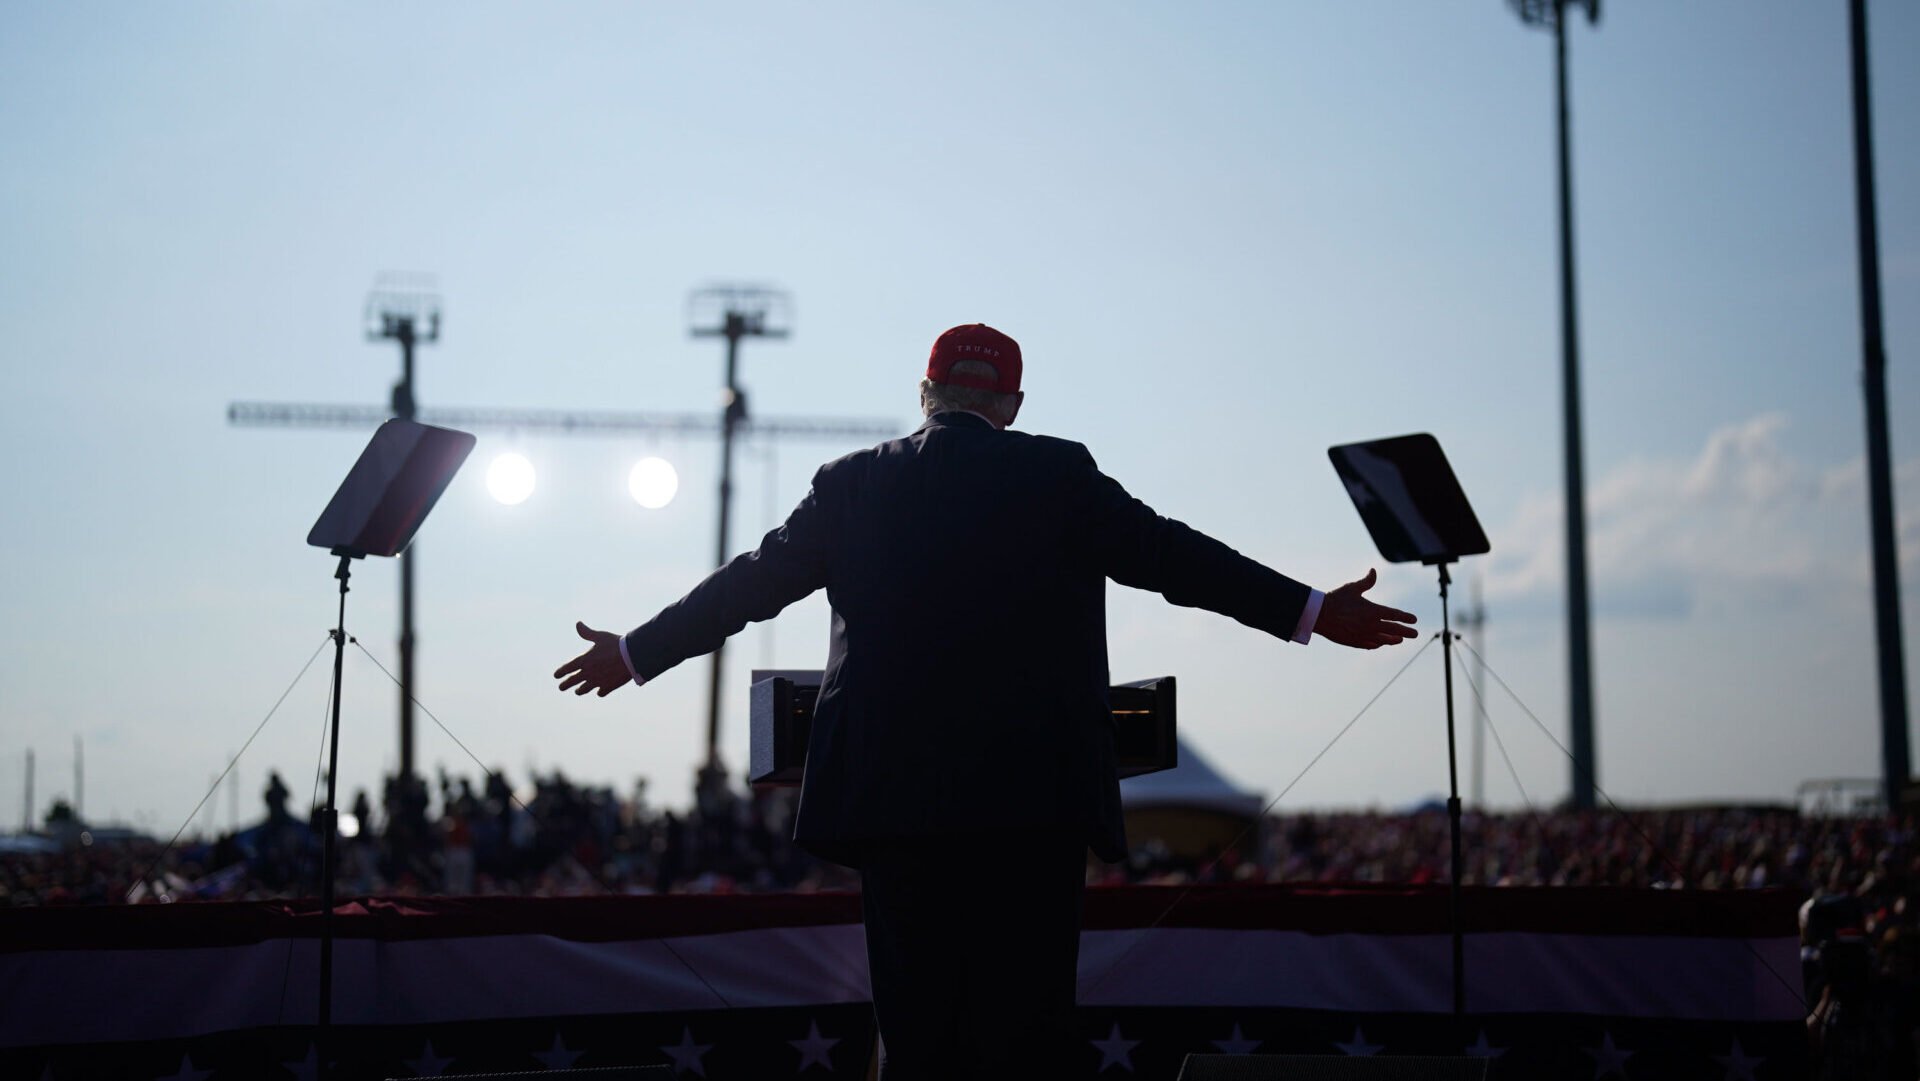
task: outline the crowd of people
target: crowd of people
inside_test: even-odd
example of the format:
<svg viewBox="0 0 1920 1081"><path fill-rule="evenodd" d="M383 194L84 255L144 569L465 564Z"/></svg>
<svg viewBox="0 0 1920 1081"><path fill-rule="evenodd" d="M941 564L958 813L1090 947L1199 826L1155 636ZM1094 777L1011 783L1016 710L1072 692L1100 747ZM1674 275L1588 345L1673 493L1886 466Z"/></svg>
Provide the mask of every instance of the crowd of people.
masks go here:
<svg viewBox="0 0 1920 1081"><path fill-rule="evenodd" d="M792 803L790 791L741 792L720 784L703 784L690 808L657 810L648 804L644 781L625 799L610 788L575 784L559 772L534 779L519 793L497 771L479 781L439 776L437 805L423 780L387 779L377 815L368 792L357 791L340 817L335 891L340 895L558 896L615 893L808 891L858 888L855 874L807 855L790 841ZM265 791L265 817L246 828L212 837L190 837L169 846L145 835L96 840L96 832L56 811L35 843L0 851L0 905L256 900L317 895L324 829L320 810L297 816L288 807L289 791L276 773Z"/></svg>
<svg viewBox="0 0 1920 1081"><path fill-rule="evenodd" d="M1855 876L1905 859L1912 832L1906 820L1804 817L1785 808L1720 808L1464 815L1463 822L1464 883L1501 885L1610 886L1713 889L1778 887L1801 891L1826 883L1836 869ZM1448 816L1437 811L1412 815L1348 814L1291 817L1265 836L1265 864L1273 881L1445 882L1450 851Z"/></svg>
<svg viewBox="0 0 1920 1081"><path fill-rule="evenodd" d="M367 791L357 792L342 820L337 889L343 894L574 895L591 893L756 892L858 888L854 875L809 855L790 841L794 790L736 790L723 782L698 784L692 806L678 810L651 807L643 781L624 799L611 788L577 785L556 771L516 792L500 772L479 780L439 776L436 800L425 781L387 781L377 815ZM1467 883L1712 889L1780 887L1808 895L1839 888L1904 894L1918 867L1910 817L1810 816L1785 808L1710 808L1612 812L1466 813L1463 823ZM56 816L36 845L0 852L0 905L268 898L313 894L320 857L318 812L297 816L287 807L289 792L276 774L265 791L265 816L250 828L166 846L139 835L98 841L83 824ZM1251 824L1238 843L1221 850L1177 853L1153 836L1137 836L1126 864L1089 866L1093 884L1217 882L1445 882L1450 848L1447 815L1436 811L1290 814Z"/></svg>

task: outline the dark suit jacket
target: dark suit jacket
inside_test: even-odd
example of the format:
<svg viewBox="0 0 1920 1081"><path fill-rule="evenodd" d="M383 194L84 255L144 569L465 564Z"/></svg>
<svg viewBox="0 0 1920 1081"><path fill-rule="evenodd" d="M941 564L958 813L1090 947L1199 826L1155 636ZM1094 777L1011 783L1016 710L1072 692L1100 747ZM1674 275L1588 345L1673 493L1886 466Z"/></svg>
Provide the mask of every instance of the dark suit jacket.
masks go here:
<svg viewBox="0 0 1920 1081"><path fill-rule="evenodd" d="M860 841L1036 829L1082 832L1095 853L1111 862L1126 855L1109 707L1104 598L1106 579L1161 593L1171 603L1209 609L1286 639L1294 633L1310 590L1177 521L1161 517L1100 472L1082 444L992 427L974 414L937 414L912 435L843 457L818 469L811 490L782 526L625 638L629 656L642 679L717 648L726 637L824 586L833 610L830 652L815 712L795 830L795 840L827 858L856 865Z"/></svg>

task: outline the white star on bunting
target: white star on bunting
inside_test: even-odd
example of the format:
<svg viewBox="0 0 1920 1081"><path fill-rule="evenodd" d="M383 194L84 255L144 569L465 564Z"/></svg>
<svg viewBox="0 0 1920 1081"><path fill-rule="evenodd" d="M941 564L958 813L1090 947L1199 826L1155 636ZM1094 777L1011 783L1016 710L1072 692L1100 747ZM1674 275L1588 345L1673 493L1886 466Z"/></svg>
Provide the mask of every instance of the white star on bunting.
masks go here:
<svg viewBox="0 0 1920 1081"><path fill-rule="evenodd" d="M706 1077L702 1060L703 1055L712 1049L713 1045L699 1045L694 1042L690 1032L690 1027L683 1027L683 1037L678 1045L659 1047L673 1059L675 1073L690 1072L702 1077Z"/></svg>
<svg viewBox="0 0 1920 1081"><path fill-rule="evenodd" d="M430 1040L427 1040L423 1054L416 1058L405 1060L410 1070L417 1076L439 1076L454 1059L438 1057Z"/></svg>
<svg viewBox="0 0 1920 1081"><path fill-rule="evenodd" d="M320 1072L317 1047L310 1043L305 1056L302 1060L283 1060L281 1066L291 1072L300 1081L318 1081Z"/></svg>
<svg viewBox="0 0 1920 1081"><path fill-rule="evenodd" d="M1110 1067L1117 1065L1129 1072L1134 1071L1130 1060L1131 1050L1143 1041L1124 1039L1117 1021L1112 1024L1109 1036L1104 1040L1089 1040L1102 1056L1098 1072L1103 1072Z"/></svg>
<svg viewBox="0 0 1920 1081"><path fill-rule="evenodd" d="M1481 1028L1476 1043L1465 1048L1465 1055L1476 1058L1500 1058L1509 1048L1490 1046L1485 1030Z"/></svg>
<svg viewBox="0 0 1920 1081"><path fill-rule="evenodd" d="M1244 1038L1240 1026L1236 1023L1233 1027L1229 1038L1225 1040L1211 1041L1221 1054L1240 1055L1252 1054L1263 1041Z"/></svg>
<svg viewBox="0 0 1920 1081"><path fill-rule="evenodd" d="M831 1072L835 1070L830 1057L831 1048L841 1041L837 1038L826 1038L819 1031L816 1020L810 1018L807 1036L803 1039L786 1041L801 1053L801 1060L796 1072L803 1072L816 1063Z"/></svg>
<svg viewBox="0 0 1920 1081"><path fill-rule="evenodd" d="M570 1050L564 1043L560 1034L556 1031L552 1045L545 1051L534 1052L532 1056L543 1062L544 1066L550 1070L561 1070L569 1068L585 1052Z"/></svg>
<svg viewBox="0 0 1920 1081"><path fill-rule="evenodd" d="M1625 1066L1626 1060L1632 1056L1634 1052L1616 1046L1609 1032L1604 1032L1601 1047L1583 1049L1595 1058L1594 1081L1611 1074L1616 1074L1623 1078L1627 1077Z"/></svg>
<svg viewBox="0 0 1920 1081"><path fill-rule="evenodd" d="M1724 1081L1755 1081L1755 1071L1764 1060L1761 1056L1747 1056L1736 1036L1727 1055L1723 1056L1710 1056L1724 1068Z"/></svg>
<svg viewBox="0 0 1920 1081"><path fill-rule="evenodd" d="M1363 1031L1360 1026L1356 1025L1352 1041L1348 1043L1335 1043L1335 1046L1348 1056L1370 1056L1378 1054L1382 1050L1384 1045L1370 1044L1366 1041Z"/></svg>

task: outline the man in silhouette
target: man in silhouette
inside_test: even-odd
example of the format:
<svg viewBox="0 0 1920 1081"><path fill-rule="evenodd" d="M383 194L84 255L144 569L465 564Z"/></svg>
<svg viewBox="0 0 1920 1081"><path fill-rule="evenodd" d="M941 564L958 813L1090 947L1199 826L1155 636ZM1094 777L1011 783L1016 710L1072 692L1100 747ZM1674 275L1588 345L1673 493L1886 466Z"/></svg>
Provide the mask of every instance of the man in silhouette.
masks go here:
<svg viewBox="0 0 1920 1081"><path fill-rule="evenodd" d="M1086 850L1112 862L1126 856L1108 694L1104 601L1107 580L1161 593L1168 601L1228 615L1251 627L1304 645L1314 633L1342 645L1369 649L1411 638L1413 616L1366 600L1374 574L1323 595L1134 500L1076 443L1009 430L1023 404L1021 351L1012 338L979 323L952 328L935 341L920 392L926 421L916 432L821 466L806 496L779 528L625 637L576 625L591 647L556 671L560 690L604 695L718 648L729 635L824 587L833 611L830 652L815 710L794 836L809 851L860 870L872 989L889 1080L1064 1075L1082 1064L1072 1025Z"/></svg>

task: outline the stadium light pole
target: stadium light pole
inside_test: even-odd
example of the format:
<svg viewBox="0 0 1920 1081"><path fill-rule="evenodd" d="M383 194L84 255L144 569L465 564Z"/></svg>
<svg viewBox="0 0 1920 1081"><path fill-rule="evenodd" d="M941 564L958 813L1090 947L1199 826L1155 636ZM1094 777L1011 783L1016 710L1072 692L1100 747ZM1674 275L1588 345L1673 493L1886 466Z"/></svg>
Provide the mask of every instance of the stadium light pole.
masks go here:
<svg viewBox="0 0 1920 1081"><path fill-rule="evenodd" d="M1525 25L1551 28L1556 38L1557 141L1563 389L1569 655L1569 712L1573 762L1570 805L1577 810L1591 810L1595 805L1597 770L1592 701L1589 589L1587 567L1574 250L1570 169L1570 143L1566 67L1565 14L1570 7L1585 7L1590 25L1598 20L1599 0L1509 0Z"/></svg>
<svg viewBox="0 0 1920 1081"><path fill-rule="evenodd" d="M414 357L416 345L437 342L441 321L441 301L431 277L417 274L383 274L366 301L365 328L368 341L398 341L402 354L402 376L391 392L392 415L406 421L416 420L417 406L414 390ZM415 685L413 599L417 542L400 555L399 720L400 761L398 773L403 786L414 778L414 691Z"/></svg>
<svg viewBox="0 0 1920 1081"><path fill-rule="evenodd" d="M717 285L693 291L689 304L690 334L696 338L724 337L727 342L721 430L722 452L716 566L724 566L730 555L730 508L732 492L733 443L738 428L748 417L746 398L738 382L738 356L741 339L748 337L785 339L791 328L791 299L788 293L764 287L747 285ZM700 792L716 791L725 782L717 748L723 684L725 643L711 655L706 759L700 777Z"/></svg>
<svg viewBox="0 0 1920 1081"><path fill-rule="evenodd" d="M1886 810L1895 811L1911 773L1898 562L1885 379L1885 361L1880 288L1867 32L1865 0L1850 0L1852 102L1865 407L1867 434L1866 458L1876 618L1876 636L1882 730L1883 787Z"/></svg>

